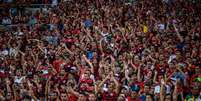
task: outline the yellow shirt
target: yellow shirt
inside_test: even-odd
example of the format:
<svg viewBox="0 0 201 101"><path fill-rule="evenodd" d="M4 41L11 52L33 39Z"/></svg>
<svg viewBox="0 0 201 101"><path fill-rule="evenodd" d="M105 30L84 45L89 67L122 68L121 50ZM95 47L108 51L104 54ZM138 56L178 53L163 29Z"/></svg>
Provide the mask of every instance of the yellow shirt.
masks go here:
<svg viewBox="0 0 201 101"><path fill-rule="evenodd" d="M148 32L148 27L144 25L143 26L143 32L146 33Z"/></svg>

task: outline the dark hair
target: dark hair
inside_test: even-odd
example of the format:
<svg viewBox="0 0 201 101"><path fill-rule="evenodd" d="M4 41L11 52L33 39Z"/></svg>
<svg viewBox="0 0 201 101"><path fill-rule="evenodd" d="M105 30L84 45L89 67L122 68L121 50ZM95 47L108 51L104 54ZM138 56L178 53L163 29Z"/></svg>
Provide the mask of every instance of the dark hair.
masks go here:
<svg viewBox="0 0 201 101"><path fill-rule="evenodd" d="M171 94L166 94L165 96L165 100L167 96L170 96L171 100L172 101L173 99Z"/></svg>
<svg viewBox="0 0 201 101"><path fill-rule="evenodd" d="M22 100L27 99L31 100L33 98L30 96L26 95L22 98L24 99Z"/></svg>
<svg viewBox="0 0 201 101"><path fill-rule="evenodd" d="M148 93L147 92L146 97L149 96L150 96L152 100L154 100L154 96L152 94Z"/></svg>

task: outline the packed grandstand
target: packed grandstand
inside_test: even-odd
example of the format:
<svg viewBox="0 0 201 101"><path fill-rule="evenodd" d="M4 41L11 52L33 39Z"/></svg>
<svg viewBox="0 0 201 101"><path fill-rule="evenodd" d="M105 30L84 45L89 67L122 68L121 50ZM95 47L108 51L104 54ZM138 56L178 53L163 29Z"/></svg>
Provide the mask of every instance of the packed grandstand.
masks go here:
<svg viewBox="0 0 201 101"><path fill-rule="evenodd" d="M0 0L0 101L201 101L201 12L201 4L200 0Z"/></svg>

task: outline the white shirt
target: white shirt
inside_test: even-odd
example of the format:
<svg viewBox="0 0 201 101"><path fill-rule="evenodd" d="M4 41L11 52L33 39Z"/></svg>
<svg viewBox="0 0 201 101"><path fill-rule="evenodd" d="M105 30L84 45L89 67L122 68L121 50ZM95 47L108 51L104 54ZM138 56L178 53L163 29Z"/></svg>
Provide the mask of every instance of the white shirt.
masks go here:
<svg viewBox="0 0 201 101"><path fill-rule="evenodd" d="M5 56L9 54L8 50L4 49L6 50L1 51L0 54L1 55Z"/></svg>
<svg viewBox="0 0 201 101"><path fill-rule="evenodd" d="M22 32L15 32L14 35L24 35L24 33Z"/></svg>
<svg viewBox="0 0 201 101"><path fill-rule="evenodd" d="M4 19L2 19L2 24L11 24L11 20L8 18Z"/></svg>
<svg viewBox="0 0 201 101"><path fill-rule="evenodd" d="M171 63L172 60L176 58L176 55L172 54L174 55L170 55L169 57L168 64Z"/></svg>
<svg viewBox="0 0 201 101"><path fill-rule="evenodd" d="M10 48L9 50L9 54L10 56L14 56L15 57L16 56L18 52L17 49L13 48Z"/></svg>
<svg viewBox="0 0 201 101"><path fill-rule="evenodd" d="M160 93L160 85L158 85L154 87L154 94L159 93Z"/></svg>
<svg viewBox="0 0 201 101"><path fill-rule="evenodd" d="M48 70L42 70L43 74L48 74Z"/></svg>
<svg viewBox="0 0 201 101"><path fill-rule="evenodd" d="M58 0L52 0L52 5L56 5L54 6L58 5Z"/></svg>
<svg viewBox="0 0 201 101"><path fill-rule="evenodd" d="M171 89L169 85L165 85L166 87L166 94L170 94L171 93Z"/></svg>
<svg viewBox="0 0 201 101"><path fill-rule="evenodd" d="M24 77L17 77L16 75L14 82L19 84L19 83L23 82L21 81L26 77L22 76Z"/></svg>
<svg viewBox="0 0 201 101"><path fill-rule="evenodd" d="M110 34L108 33L101 32L101 35L104 37Z"/></svg>
<svg viewBox="0 0 201 101"><path fill-rule="evenodd" d="M158 28L161 30L164 30L165 29L165 25L163 24L158 24Z"/></svg>

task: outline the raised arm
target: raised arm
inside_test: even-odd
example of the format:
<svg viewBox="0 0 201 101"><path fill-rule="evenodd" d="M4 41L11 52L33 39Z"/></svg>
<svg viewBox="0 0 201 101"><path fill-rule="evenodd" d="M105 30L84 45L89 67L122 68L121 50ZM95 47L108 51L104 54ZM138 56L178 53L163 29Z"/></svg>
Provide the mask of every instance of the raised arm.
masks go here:
<svg viewBox="0 0 201 101"><path fill-rule="evenodd" d="M89 30L87 28L85 31L89 39L92 41L94 40L92 36L90 34Z"/></svg>
<svg viewBox="0 0 201 101"><path fill-rule="evenodd" d="M142 67L141 63L139 67L138 66L137 78L138 82L141 82L141 74L140 76L141 72L141 65Z"/></svg>
<svg viewBox="0 0 201 101"><path fill-rule="evenodd" d="M21 55L21 64L24 64L26 62L25 59L25 54L23 52L19 51Z"/></svg>
<svg viewBox="0 0 201 101"><path fill-rule="evenodd" d="M16 90L14 84L12 85L14 97L14 101L17 101L17 97Z"/></svg>
<svg viewBox="0 0 201 101"><path fill-rule="evenodd" d="M104 54L104 52L102 47L102 43L103 39L102 38L99 42L99 48L102 54L103 56Z"/></svg>
<svg viewBox="0 0 201 101"><path fill-rule="evenodd" d="M129 82L130 78L128 74L129 74L128 66L126 62L124 62L124 67L125 73L125 77Z"/></svg>
<svg viewBox="0 0 201 101"><path fill-rule="evenodd" d="M171 80L171 77L175 74L176 70L175 68L174 72L167 77L165 78L165 82L167 82L170 78Z"/></svg>
<svg viewBox="0 0 201 101"><path fill-rule="evenodd" d="M7 92L11 92L11 89L9 83L10 85L10 82L8 78L4 79L6 80L6 86Z"/></svg>
<svg viewBox="0 0 201 101"><path fill-rule="evenodd" d="M180 72L184 75L186 74L180 69L179 65L176 65L176 69L180 71L178 72Z"/></svg>
<svg viewBox="0 0 201 101"><path fill-rule="evenodd" d="M157 80L157 75L158 75L157 71L155 70L154 74L153 83L157 83L156 78Z"/></svg>
<svg viewBox="0 0 201 101"><path fill-rule="evenodd" d="M75 54L70 50L69 50L67 46L63 43L62 44L62 45L68 53L72 55L73 54Z"/></svg>
<svg viewBox="0 0 201 101"><path fill-rule="evenodd" d="M18 47L17 45L16 49L19 50L22 44L22 43L21 39L20 41L17 41Z"/></svg>
<svg viewBox="0 0 201 101"><path fill-rule="evenodd" d="M112 56L110 56L111 60L111 66L113 71L115 71L116 67L115 69L115 58Z"/></svg>
<svg viewBox="0 0 201 101"><path fill-rule="evenodd" d="M80 95L79 93L75 91L72 87L69 87L69 92L73 94L77 97L81 96Z"/></svg>
<svg viewBox="0 0 201 101"><path fill-rule="evenodd" d="M119 83L115 78L113 74L111 79L114 81L116 87L114 88L116 88L115 91L117 95L119 92L119 87L120 87Z"/></svg>
<svg viewBox="0 0 201 101"><path fill-rule="evenodd" d="M160 91L160 101L164 101L165 99L164 100L165 95L165 91L164 88L165 90L164 86L165 88L165 83L163 79L161 80Z"/></svg>
<svg viewBox="0 0 201 101"><path fill-rule="evenodd" d="M36 66L36 70L37 72L42 63L40 61Z"/></svg>
<svg viewBox="0 0 201 101"><path fill-rule="evenodd" d="M42 47L38 44L37 46L44 54L45 52Z"/></svg>
<svg viewBox="0 0 201 101"><path fill-rule="evenodd" d="M31 49L30 53L32 58L35 64L37 61L37 60L35 56L32 51Z"/></svg>
<svg viewBox="0 0 201 101"><path fill-rule="evenodd" d="M134 65L132 59L130 63L132 67L136 70L137 70L137 67Z"/></svg>
<svg viewBox="0 0 201 101"><path fill-rule="evenodd" d="M150 55L147 56L154 62L154 64L158 61L155 59ZM148 51L149 51L149 50L148 49Z"/></svg>
<svg viewBox="0 0 201 101"><path fill-rule="evenodd" d="M46 82L45 89L45 97L46 101L50 100L48 98L48 94L50 86L49 82L51 78L51 75Z"/></svg>
<svg viewBox="0 0 201 101"><path fill-rule="evenodd" d="M61 95L60 91L59 90L57 85L56 90L56 91L58 95L57 100L59 100L59 98Z"/></svg>
<svg viewBox="0 0 201 101"><path fill-rule="evenodd" d="M27 81L29 90L29 95L31 95L33 97L34 101L37 101L37 99L35 95L34 94L33 90L32 89L32 85L29 80Z"/></svg>
<svg viewBox="0 0 201 101"><path fill-rule="evenodd" d="M9 47L11 47L10 42L11 42L11 38L9 38L7 45Z"/></svg>
<svg viewBox="0 0 201 101"><path fill-rule="evenodd" d="M88 63L91 69L91 72L94 73L94 69L93 64L89 61L91 60L87 59L86 55L84 55L82 56L84 60Z"/></svg>
<svg viewBox="0 0 201 101"><path fill-rule="evenodd" d="M107 80L108 80L111 75L112 74L108 74L105 79L104 79L99 83L97 87L97 91L100 92L100 90L103 85L106 81Z"/></svg>
<svg viewBox="0 0 201 101"><path fill-rule="evenodd" d="M180 39L180 42L183 42L183 38L180 34L178 30L179 29L177 29L175 24L173 24L174 28L176 32L177 37Z"/></svg>
<svg viewBox="0 0 201 101"><path fill-rule="evenodd" d="M178 80L176 80L176 83L174 87L173 96L173 101L178 101L178 97L177 99L178 95L178 89L177 91L178 87Z"/></svg>
<svg viewBox="0 0 201 101"><path fill-rule="evenodd" d="M26 75L26 71L27 63L26 61L22 64L23 74L24 75Z"/></svg>
<svg viewBox="0 0 201 101"><path fill-rule="evenodd" d="M85 41L86 36L83 36L80 41L80 43L83 43L84 39Z"/></svg>

